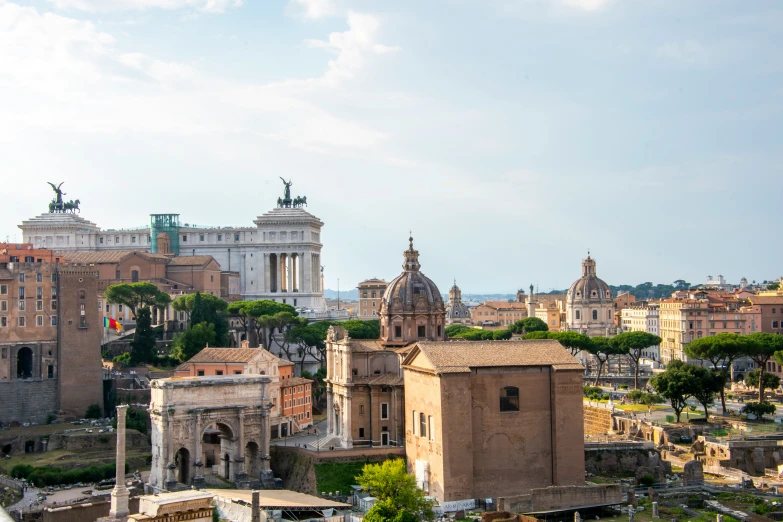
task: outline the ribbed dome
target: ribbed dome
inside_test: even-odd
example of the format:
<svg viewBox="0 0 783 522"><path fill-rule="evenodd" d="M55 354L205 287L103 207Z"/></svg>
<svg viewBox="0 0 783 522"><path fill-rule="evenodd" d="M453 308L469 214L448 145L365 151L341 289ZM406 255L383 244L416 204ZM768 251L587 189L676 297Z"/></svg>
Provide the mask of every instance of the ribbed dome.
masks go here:
<svg viewBox="0 0 783 522"><path fill-rule="evenodd" d="M611 302L612 298L612 292L608 285L596 275L596 264L589 254L587 258L582 261L582 277L574 282L569 289L567 295L567 302L571 303L583 301L593 303Z"/></svg>
<svg viewBox="0 0 783 522"><path fill-rule="evenodd" d="M384 292L381 313L387 312L396 313L414 312L418 313L429 312L444 312L445 308L443 300L438 288L433 281L420 272L420 265L418 261L419 252L413 249L412 238L409 238L410 244L408 250L404 252L405 261L403 265L404 272L391 281Z"/></svg>

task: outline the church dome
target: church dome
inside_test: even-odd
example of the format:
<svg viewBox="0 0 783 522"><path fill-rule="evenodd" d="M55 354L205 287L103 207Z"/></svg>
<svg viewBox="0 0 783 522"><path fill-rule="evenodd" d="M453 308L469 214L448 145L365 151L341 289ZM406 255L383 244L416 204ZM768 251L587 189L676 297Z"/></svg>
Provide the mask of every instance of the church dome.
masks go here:
<svg viewBox="0 0 783 522"><path fill-rule="evenodd" d="M582 277L574 282L568 290L566 299L568 303L583 302L595 303L612 302L612 293L610 287L601 279L596 276L596 262L588 254L587 258L582 261Z"/></svg>
<svg viewBox="0 0 783 522"><path fill-rule="evenodd" d="M420 270L420 265L418 260L419 252L413 249L412 238L409 238L410 244L408 250L404 252L405 261L402 266L404 271L389 283L383 295L382 307L388 307L389 311L396 313L413 312L445 312L443 299L438 288L433 281L424 275Z"/></svg>
<svg viewBox="0 0 783 522"><path fill-rule="evenodd" d="M387 343L407 343L419 340L445 340L445 305L439 290L435 283L420 271L419 254L413 247L413 239L409 238L409 249L404 252L403 272L389 283L382 298L380 311L381 321L381 340Z"/></svg>

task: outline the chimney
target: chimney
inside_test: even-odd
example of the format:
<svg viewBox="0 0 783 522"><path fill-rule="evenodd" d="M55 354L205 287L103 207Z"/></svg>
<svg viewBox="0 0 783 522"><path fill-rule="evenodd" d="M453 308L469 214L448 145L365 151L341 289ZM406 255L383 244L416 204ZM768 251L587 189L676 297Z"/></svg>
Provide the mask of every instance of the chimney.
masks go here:
<svg viewBox="0 0 783 522"><path fill-rule="evenodd" d="M243 348L249 348L249 341L247 340L243 340L242 342L241 340L240 347Z"/></svg>

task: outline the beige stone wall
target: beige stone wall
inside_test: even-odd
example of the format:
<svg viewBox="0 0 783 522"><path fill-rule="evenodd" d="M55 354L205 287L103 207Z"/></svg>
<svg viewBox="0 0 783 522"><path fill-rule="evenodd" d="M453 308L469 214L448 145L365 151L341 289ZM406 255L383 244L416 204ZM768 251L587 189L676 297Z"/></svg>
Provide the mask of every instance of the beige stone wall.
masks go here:
<svg viewBox="0 0 783 522"><path fill-rule="evenodd" d="M584 484L584 432L582 419L583 413L583 375L581 370L571 370L567 371L555 371L552 389L552 404L554 420L554 439L555 479L554 484L558 486ZM522 397L526 396L521 392Z"/></svg>
<svg viewBox="0 0 783 522"><path fill-rule="evenodd" d="M611 413L608 409L592 407L587 405L583 405L584 423L583 421L584 433L586 435L606 435L612 428L612 422Z"/></svg>

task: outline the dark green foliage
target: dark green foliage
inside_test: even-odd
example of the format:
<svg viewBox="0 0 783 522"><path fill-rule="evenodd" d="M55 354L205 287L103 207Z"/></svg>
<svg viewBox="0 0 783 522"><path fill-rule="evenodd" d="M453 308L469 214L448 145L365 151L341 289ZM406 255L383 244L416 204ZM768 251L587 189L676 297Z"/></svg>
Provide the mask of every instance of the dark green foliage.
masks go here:
<svg viewBox="0 0 783 522"><path fill-rule="evenodd" d="M220 520L219 513L217 507L214 507L212 513L212 522L219 522Z"/></svg>
<svg viewBox="0 0 783 522"><path fill-rule="evenodd" d="M653 475L649 473L644 473L640 479L639 480L639 484L643 486L649 487L653 485L655 483L655 479Z"/></svg>
<svg viewBox="0 0 783 522"><path fill-rule="evenodd" d="M149 421L149 412L144 409L130 407L127 411L126 416L126 428L135 430L141 432L139 433L147 434L147 425ZM112 427L116 428L116 418L112 420Z"/></svg>
<svg viewBox="0 0 783 522"><path fill-rule="evenodd" d="M763 402L765 398L764 395L765 384L764 375L767 362L773 358L776 353L783 350L783 336L764 332L755 332L744 337L749 342L745 349L745 355L749 356L755 363L761 374L758 398L759 402Z"/></svg>
<svg viewBox="0 0 783 522"><path fill-rule="evenodd" d="M217 297L210 294L203 294L197 292L194 294L188 294L179 297L172 302L172 306L175 311L185 312L188 314L190 326L206 322L214 325L216 338L215 344L219 346L224 346L228 345L228 323L226 320L226 312L229 307L227 302Z"/></svg>
<svg viewBox="0 0 783 522"><path fill-rule="evenodd" d="M341 324L346 330L351 338L358 339L378 339L380 336L380 325L378 320L360 320L355 319L346 321Z"/></svg>
<svg viewBox="0 0 783 522"><path fill-rule="evenodd" d="M774 414L777 408L772 404L766 401L761 403L757 402L750 402L745 405L742 410L742 413L755 415L757 418L761 419L764 415L769 414Z"/></svg>
<svg viewBox="0 0 783 522"><path fill-rule="evenodd" d="M780 284L778 283L771 283L767 285L767 290L776 290L780 289Z"/></svg>
<svg viewBox="0 0 783 522"><path fill-rule="evenodd" d="M509 330L498 330L493 332L492 340L506 340L511 339L513 333Z"/></svg>
<svg viewBox="0 0 783 522"><path fill-rule="evenodd" d="M364 522L417 522L421 519L405 509L397 509L390 500L380 500L375 503L371 509L367 512L363 518Z"/></svg>
<svg viewBox="0 0 783 522"><path fill-rule="evenodd" d="M313 379L312 392L313 404L320 409L319 405L326 392L326 386L325 379L327 370L325 366L321 366L314 375L304 369L301 373L302 378Z"/></svg>
<svg viewBox="0 0 783 522"><path fill-rule="evenodd" d="M53 423L56 419L56 415L49 413L46 418L46 424L49 425Z"/></svg>
<svg viewBox="0 0 783 522"><path fill-rule="evenodd" d="M770 373L763 373L763 384L765 389L777 389L780 385L780 377ZM760 371L758 368L747 373L744 382L748 387L757 388L759 387Z"/></svg>
<svg viewBox="0 0 783 522"><path fill-rule="evenodd" d="M523 336L523 339L527 340L534 339L546 339L550 338L551 333L546 331L535 331L537 332L532 332L528 333Z"/></svg>
<svg viewBox="0 0 783 522"><path fill-rule="evenodd" d="M687 399L693 395L695 386L702 384L699 381L693 382L693 375L690 369L691 365L685 363L679 360L672 360L664 372L655 376L650 381L650 385L662 396L669 401L675 412L677 422L679 422L681 413L687 405Z"/></svg>
<svg viewBox="0 0 783 522"><path fill-rule="evenodd" d="M15 478L22 478L26 480L37 487L41 487L62 484L69 484L93 482L98 482L105 479L114 478L116 468L114 463L98 466L91 466L82 469L64 470L60 468L47 466L43 467L34 468L28 465L18 465L13 467L11 471L11 476ZM126 463L124 472L128 473L128 464Z"/></svg>
<svg viewBox="0 0 783 522"><path fill-rule="evenodd" d="M614 286L609 285L615 296L627 292L633 295L639 300L643 300L658 299L668 297L676 290L682 290L690 288L690 283L680 279L675 281L671 285L663 284L659 284L655 285L651 282L646 282L635 286L627 285Z"/></svg>
<svg viewBox="0 0 783 522"><path fill-rule="evenodd" d="M124 366L130 366L132 363L131 356L131 352L126 352L116 356L112 360L113 362L121 364Z"/></svg>
<svg viewBox="0 0 783 522"><path fill-rule="evenodd" d="M662 341L661 337L645 332L626 332L615 336L612 340L613 345L627 354L630 358L634 366L634 388L638 388L638 384L639 362L642 357L642 351L646 348L659 345Z"/></svg>
<svg viewBox="0 0 783 522"><path fill-rule="evenodd" d="M85 414L85 418L90 419L97 419L102 417L102 413L99 404L92 404L88 406Z"/></svg>
<svg viewBox="0 0 783 522"><path fill-rule="evenodd" d="M603 390L599 387L595 386L594 386L587 385L583 386L583 393L585 397L591 397L597 395L603 394Z"/></svg>
<svg viewBox="0 0 783 522"><path fill-rule="evenodd" d="M171 355L181 362L185 362L194 356L209 344L214 345L216 337L214 324L203 322L190 327L176 336L174 340Z"/></svg>
<svg viewBox="0 0 783 522"><path fill-rule="evenodd" d="M154 359L156 355L156 336L151 327L151 313L149 308L145 307L139 309L136 314L136 329L133 341L131 343L131 364L136 365L143 363L151 363Z"/></svg>
<svg viewBox="0 0 783 522"><path fill-rule="evenodd" d="M495 332L491 330L484 330L476 328L470 328L472 329L463 332L454 336L454 338L464 339L469 341L492 340Z"/></svg>
<svg viewBox="0 0 783 522"><path fill-rule="evenodd" d="M472 328L463 324L453 324L446 327L445 332L447 337L454 337L459 334L472 329Z"/></svg>
<svg viewBox="0 0 783 522"><path fill-rule="evenodd" d="M644 394L645 393L641 390L635 389L636 390L632 390L626 394L626 398L636 403L640 401Z"/></svg>
<svg viewBox="0 0 783 522"><path fill-rule="evenodd" d="M512 333L519 334L527 333L537 331L548 331L548 326L544 321L537 317L528 317L526 318L515 322L508 327Z"/></svg>

